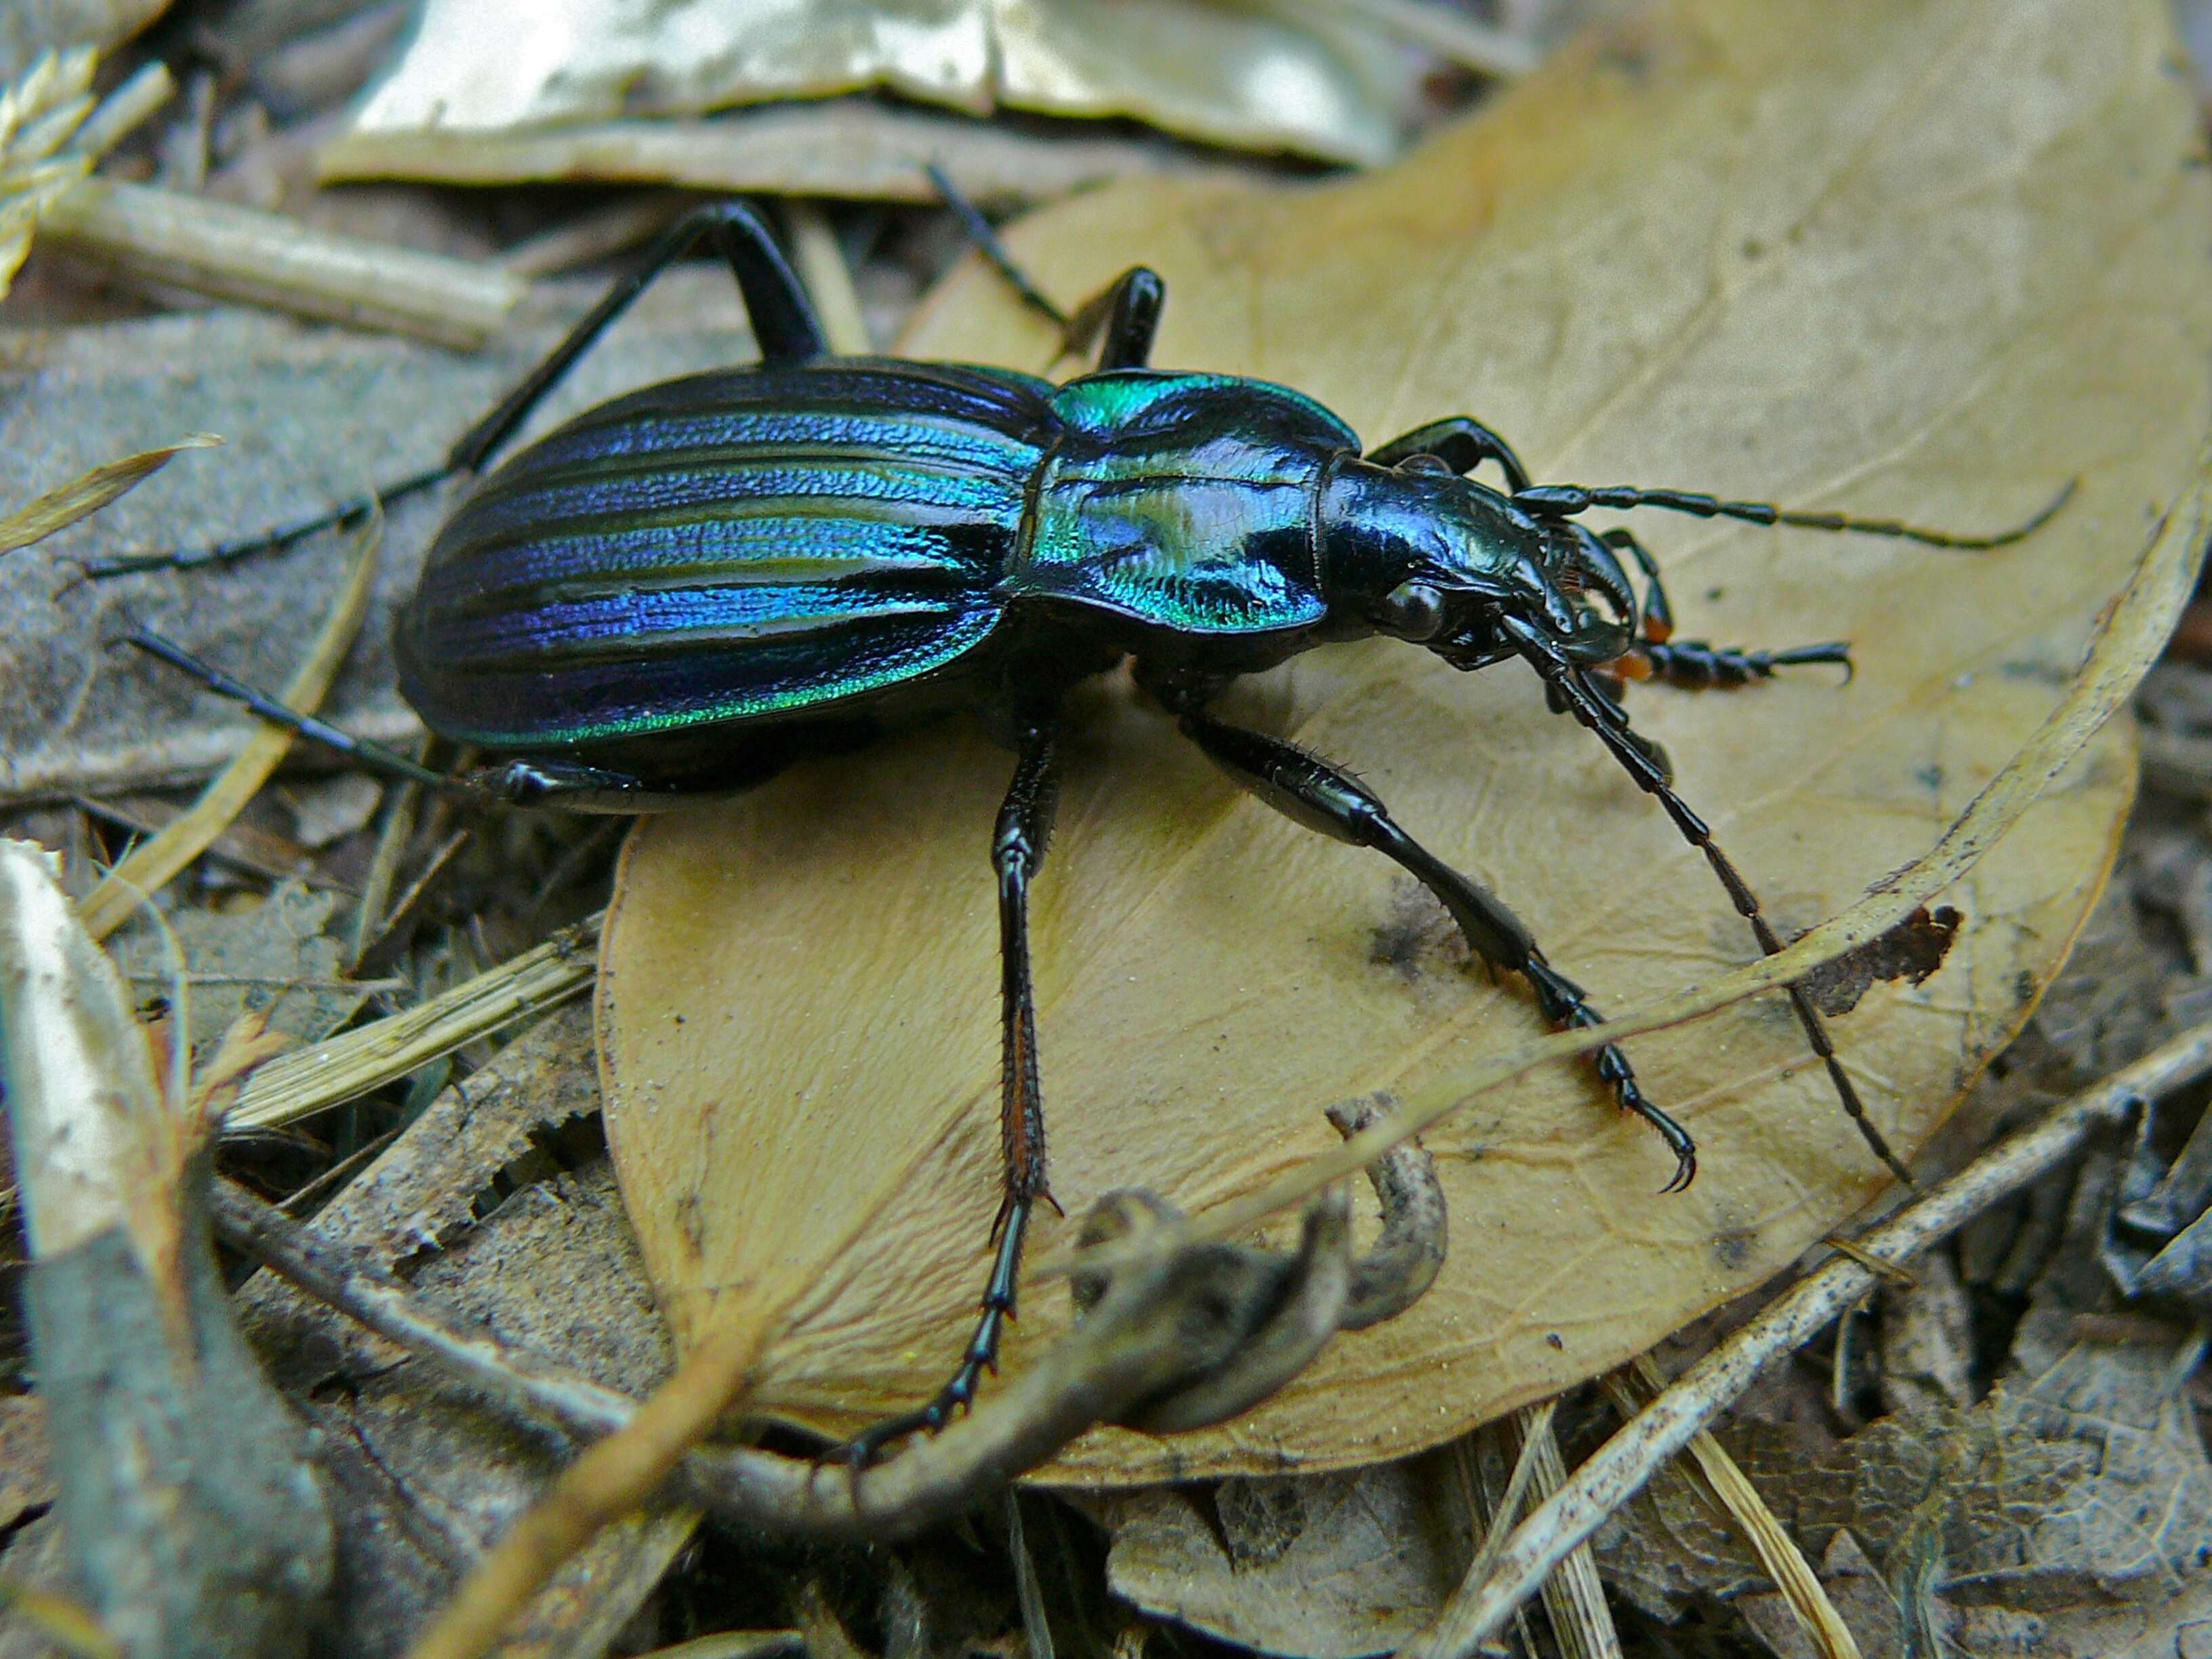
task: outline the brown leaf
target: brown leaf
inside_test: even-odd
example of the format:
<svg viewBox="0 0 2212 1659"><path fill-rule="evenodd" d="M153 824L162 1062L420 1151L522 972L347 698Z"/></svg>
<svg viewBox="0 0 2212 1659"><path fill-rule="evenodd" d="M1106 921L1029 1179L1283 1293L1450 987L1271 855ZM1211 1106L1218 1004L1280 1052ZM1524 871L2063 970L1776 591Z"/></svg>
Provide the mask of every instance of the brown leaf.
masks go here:
<svg viewBox="0 0 2212 1659"><path fill-rule="evenodd" d="M1848 689L1813 675L1703 699L1636 687L1630 705L1785 931L1832 915L1929 846L2052 708L2154 516L2195 478L2205 398L2204 190L2191 106L2166 75L2164 14L2052 0L2009 11L2001 34L1968 3L1834 9L1708 0L1668 6L1565 58L1473 124L1372 181L1303 192L1197 187L1100 193L1024 226L1013 244L1046 290L1071 303L1139 258L1164 271L1172 293L1156 362L1258 374L1319 395L1373 442L1440 415L1472 410L1512 437L1543 478L1660 483L1986 530L2019 520L2079 475L2075 503L2037 538L1994 556L1959 556L1642 516L1689 632L1766 646L1850 637L1861 672ZM791 1298L796 1328L764 1366L764 1407L829 1428L911 1403L943 1378L971 1321L996 1192L995 921L985 854L1007 760L959 726L795 773L727 808L651 821L632 840L607 938L601 1012L612 1140L649 1269L683 1337L753 1297ZM1214 776L1159 718L1109 684L1079 707L1057 838L1037 893L1035 950L1056 1196L1073 1215L1106 1188L1144 1183L1195 1210L1255 1187L1328 1146L1322 1104L1379 1091L1405 1096L1538 1028L1526 998L1470 969L1440 911L1382 861L1303 833ZM1103 1433L1074 1448L1054 1477L1121 1480L1358 1462L1419 1448L1614 1363L1784 1265L1882 1183L1777 999L1629 1045L1649 1091L1698 1134L1705 1173L1686 1195L1657 1198L1668 1159L1576 1066L1546 1067L1432 1131L1456 1222L1445 1274L1411 1314L1335 1346L1300 1383L1234 1426L1165 1443ZM1501 894L1603 1009L1717 978L1756 951L1693 853L1516 669L1457 677L1419 653L1380 642L1315 653L1235 694L1234 713L1357 768L1415 835ZM1957 946L1928 981L1874 986L1835 1030L1878 1123L1916 1146L2031 1007L2101 883L2132 780L2125 736L2093 745L1946 900L1964 916ZM915 355L1043 364L1052 346L975 269L925 313ZM1009 1364L1051 1338L1066 1304L1041 1286L1025 1299Z"/></svg>

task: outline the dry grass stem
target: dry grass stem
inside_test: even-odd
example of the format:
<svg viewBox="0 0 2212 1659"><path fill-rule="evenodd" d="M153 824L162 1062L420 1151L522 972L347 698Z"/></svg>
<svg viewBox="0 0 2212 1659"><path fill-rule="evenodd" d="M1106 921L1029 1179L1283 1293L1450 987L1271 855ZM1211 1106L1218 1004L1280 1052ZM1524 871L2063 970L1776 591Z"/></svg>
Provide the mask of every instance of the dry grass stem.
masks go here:
<svg viewBox="0 0 2212 1659"><path fill-rule="evenodd" d="M1600 1576L1594 1550L1586 1543L1577 1547L1543 1585L1544 1601L1563 1659L1623 1659L1623 1650ZM1532 1437L1535 1449L1534 1494L1539 1500L1550 1498L1565 1482L1567 1473L1555 1432L1547 1426L1542 1435ZM1516 1414L1516 1431L1528 1435L1524 1410Z"/></svg>
<svg viewBox="0 0 2212 1659"><path fill-rule="evenodd" d="M1557 1401L1547 1401L1523 1409L1516 1420L1522 1443L1505 1489L1498 1504L1486 1534L1468 1565L1457 1589L1431 1625L1401 1649L1399 1659L1436 1659L1439 1656L1474 1650L1477 1644L1468 1634L1468 1613L1473 1593L1492 1576L1511 1528L1520 1514L1537 1476L1540 1444L1549 1439Z"/></svg>
<svg viewBox="0 0 2212 1659"><path fill-rule="evenodd" d="M1470 1609L1468 1644L1452 1652L1455 1659L1498 1632L1576 1546L1585 1540L1774 1361L1797 1348L1874 1287L1877 1277L1853 1261L1840 1259L1807 1276L1693 1366L1573 1473L1565 1486L1516 1528ZM2070 1157L2099 1129L2124 1121L2140 1104L2212 1073L2212 1024L2188 1032L2056 1109L2032 1128L2007 1139L1863 1236L1863 1246L1891 1259L1909 1259Z"/></svg>
<svg viewBox="0 0 2212 1659"><path fill-rule="evenodd" d="M104 154L146 120L174 94L175 83L166 64L157 60L145 64L106 97L78 128L71 141L71 149L95 157Z"/></svg>
<svg viewBox="0 0 2212 1659"><path fill-rule="evenodd" d="M794 199L785 204L783 210L798 272L815 307L831 349L838 354L865 356L875 350L852 274L828 215L818 202Z"/></svg>

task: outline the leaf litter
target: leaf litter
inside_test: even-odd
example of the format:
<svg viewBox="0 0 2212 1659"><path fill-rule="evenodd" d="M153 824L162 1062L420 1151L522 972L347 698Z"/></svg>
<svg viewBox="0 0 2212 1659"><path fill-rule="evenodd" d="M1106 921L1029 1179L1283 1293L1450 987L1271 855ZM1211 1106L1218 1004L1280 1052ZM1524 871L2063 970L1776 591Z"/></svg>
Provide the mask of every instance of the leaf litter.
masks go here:
<svg viewBox="0 0 2212 1659"><path fill-rule="evenodd" d="M1987 1126L2027 1109L2039 1091L2064 1093L2067 1088L2108 1069L2106 1060L2137 1045L2143 1002L2134 994L2148 981L2153 1000L2172 1000L2175 1006L2168 1015L2186 1018L2192 1005L2190 981L2185 970L2177 977L2142 972L2148 953L2137 948L2140 939L2112 945L2109 956L2096 957L2100 940L2094 932L2088 944L2093 958L2088 971L2072 976L2057 988L2027 1036L2008 1057L2005 1077L1994 1077L1975 1093L1975 1110L1963 1115L1946 1133L1947 1139L1962 1148L1972 1148ZM373 1224L355 1214L331 1213L331 1224L338 1234L356 1233L366 1241L380 1227L399 1226L390 1245L382 1246L384 1259L404 1264L418 1277L427 1269L434 1276L441 1252L449 1245L465 1244L478 1231L495 1231L505 1224L503 1199L509 1194L537 1194L516 1210L519 1214L531 1210L552 1194L586 1196L592 1177L581 1171L572 1183L565 1165L556 1162L549 1176L544 1152L532 1133L523 1133L503 1156L492 1156L489 1166L482 1158L464 1157L454 1169L441 1168L453 1119L449 1116L434 1121L429 1133L410 1140L412 1175L403 1176L398 1166L380 1163L374 1190L382 1194L397 1180L399 1191L414 1190L422 1194L419 1200L397 1200L388 1219ZM428 1435L422 1444L429 1449L417 1462L409 1462L404 1490L419 1493L428 1504L419 1508L415 1500L404 1497L397 1507L374 1511L384 1518L356 1541L358 1547L404 1533L415 1540L407 1547L434 1547L434 1537L422 1532L423 1518L452 1502L471 1505L478 1501L470 1484L488 1475L501 1455L489 1454L466 1437L451 1437L439 1425L446 1420L441 1414L456 1407L465 1413L477 1410L456 1395L442 1392L426 1396L419 1394L423 1382L421 1366L402 1366L387 1382L380 1365L373 1362L365 1368L356 1364L341 1367L339 1376L349 1388L368 1376L369 1388L380 1397L376 1410L383 1420L375 1437L362 1446L373 1459L390 1448L383 1437L396 1432L403 1442L410 1437L404 1424L417 1411L428 1413ZM1986 1218L1991 1224L1961 1240L1960 1249L1962 1262L1972 1256L1978 1265L1960 1273L1970 1303L1980 1311L1984 1287L2000 1282L2037 1286L2037 1294L2045 1299L2050 1316L2035 1322L2049 1340L2063 1340L2069 1322L2079 1323L2078 1308L2090 1304L2079 1288L2082 1278L2077 1267L2062 1284L2049 1282L2033 1268L2039 1255L2039 1240L2046 1247L2060 1230L2049 1227L2044 1219L2051 1212L2049 1201L2033 1194L2028 1200ZM552 1212L556 1225L539 1235L539 1243L522 1256L506 1259L501 1273L486 1276L472 1296L490 1298L473 1303L489 1311L504 1304L503 1297L520 1297L524 1303L542 1293L559 1304L562 1293L589 1269L605 1268L612 1276L605 1280L594 1277L587 1280L595 1286L619 1285L627 1272L629 1289L595 1290L591 1295L611 1312L624 1307L641 1310L643 1303L635 1266L623 1267L629 1259L621 1249L613 1249L614 1263L607 1264L610 1244L592 1228L579 1227L561 1218L557 1203ZM1006 1611L1003 1606L994 1613L988 1595L981 1595L968 1580L972 1577L972 1559L950 1579L940 1571L932 1573L927 1553L917 1555L893 1555L882 1570L887 1573L884 1618L892 1620L894 1604L907 1610L896 1617L917 1622L885 1624L882 1631L894 1651L915 1650L899 1646L927 1634L933 1646L950 1635L944 1620L980 1619L971 1645L988 1644L990 1632L1004 1632ZM1265 1557L1292 1529L1266 1524L1289 1501L1302 1510L1326 1515L1335 1499L1328 1495L1334 1477L1318 1477L1290 1481L1240 1483L1254 1489L1239 1496L1232 1488L1224 1505L1220 1497L1198 1498L1200 1504L1213 1504L1216 1512L1240 1517L1232 1531L1247 1556ZM1148 1636L1158 1640L1158 1628L1140 1623L1130 1624L1127 1613L1103 1613L1097 1607L1074 1607L1054 1599L1054 1621L1064 1641L1104 1645L1110 1640L1117 1653L1141 1650ZM525 1075L523 1087L541 1091L549 1085L562 1092L561 1097L580 1102L579 1109L587 1109L591 1080L576 1047L577 1030L572 1019L546 1030L553 1046L539 1057L540 1068ZM1870 1589L1872 1593L1887 1598L1891 1593L1853 1532L1846 1528L1838 1529L1821 1559L1832 1593L1853 1610L1853 1623L1861 1624L1858 1604L1850 1598ZM1279 1620L1299 1618L1298 1610L1279 1604L1295 1598L1297 1585L1285 1581L1269 1579L1261 1589L1255 1583L1244 1585L1241 1597L1233 1582L1224 1591L1227 1613L1221 1625L1206 1626L1233 1639L1247 1639L1239 1631L1251 1629L1250 1618L1261 1613ZM1041 1532L1033 1511L1029 1534L1033 1550L1037 1550L1048 1589L1054 1583L1054 1573L1081 1566L1079 1559L1065 1554L1064 1542L1048 1528ZM1751 1620L1751 1627L1771 1635L1776 1651L1790 1652L1792 1634L1772 1607L1762 1607L1755 1592L1737 1595L1735 1604ZM2096 1216L2099 1206L2119 1190L2118 1174L2109 1171L2101 1187L2093 1182L2086 1195L2060 1194L2057 1200L2062 1220ZM52 1519L34 1520L14 1539L6 1568L12 1578L19 1570L31 1571L38 1555L37 1540L51 1534ZM839 1630L841 1641L850 1643L839 1627L866 1632L872 1629L872 1616L865 1603L854 1602L848 1595L840 1595L835 1612L823 1607L824 1630ZM609 1586L607 1604L599 1611L632 1606L650 1589L650 1572L641 1582L635 1567L605 1580ZM1418 906L1410 907L1398 896L1395 919L1412 947L1385 954L1394 962L1408 957L1418 963L1423 946ZM585 1334L580 1329L556 1334L555 1340L570 1342L569 1352L628 1353L620 1337L609 1347L612 1331ZM2188 1617L2187 1607L2200 1600L2199 1587L2189 1589L2173 1605L2172 1619L2160 1625L2154 1613L2144 1609L2140 1602L2124 1603L2121 1612L2140 1615L2148 1630L2153 1626L2173 1633L2173 1621ZM626 1357L603 1375L627 1388L641 1390L653 1381L653 1363ZM1889 1342L1885 1330L1881 1361L1862 1364L1858 1375L1865 1377L1870 1370L1887 1389L1893 1377L1888 1356L1926 1352ZM404 1620L410 1607L418 1614L434 1602L430 1579L414 1579L414 1601L393 1601L384 1611ZM2130 886L2147 894L2156 892L2166 896L2146 900L2154 907L2169 903L2185 913L2191 904L2185 890L2176 895L2170 881L2160 886L2146 886L2130 873ZM2121 1651L2118 1623L2109 1621L2093 1626L2107 1643L2103 1648L2085 1638L2073 1647L2056 1650L2087 1652ZM1957 1370L1955 1346L1947 1355L1943 1349L1947 1339L1940 1334L1933 1340L1934 1362L1914 1375L1954 1375ZM507 1495L493 1501L509 1505L528 1492L531 1477L526 1476L520 1484L500 1485L506 1476L492 1476L481 1491L487 1496L496 1491ZM1349 1480L1404 1481L1408 1464L1387 1464L1343 1478ZM1999 1633L2009 1639L2020 1634L2018 1626L1999 1628L1987 1620L1975 1631L1990 1641L1990 1650L2001 1650L1995 1639ZM2115 1324L2108 1328L2134 1330L2138 1337L2157 1322L2147 1315L2125 1315L2136 1322L2135 1325ZM326 1315L322 1319L339 1342L358 1344L361 1339L347 1335L346 1328L331 1322ZM293 1349L289 1342L276 1345L312 1359L318 1341L309 1338ZM237 521L237 511L216 509L209 522L228 527ZM389 1622L371 1622L358 1628L385 1631L383 1640L396 1641L398 1636ZM2045 1639L2056 1643L2063 1624L2054 1615L2045 1620ZM314 591L313 603L299 609L303 616L319 605L329 592L327 581ZM9 1468L35 1467L36 1459L27 1455L6 1459ZM448 1105L467 1106L472 1096L480 1102L482 1095L475 1091L449 1097ZM1938 1304L1946 1296L1934 1275L1923 1275ZM1178 307L1194 293L1192 284L1179 280L1176 291ZM1325 1553L1316 1558L1316 1568L1325 1579L1332 1564ZM362 1557L372 1579L382 1570L374 1554ZM635 1540L615 1541L617 1553L636 1550L641 1547ZM1978 1387L1984 1369L1976 1363L1966 1368ZM537 1047L534 1038L529 1048L516 1051L514 1058L520 1066ZM2184 841L2195 831L2185 825L2168 836L2170 840ZM1356 1644L1358 1641L1358 1621L1354 1620L1344 1640ZM158 362L161 353L140 349L139 356L148 362ZM419 1213L423 1218L419 1230L411 1231L405 1217ZM1869 1381L1860 1388L1860 1405L1869 1405L1866 1390L1875 1386ZM1932 1162L1953 1161L1939 1148L1929 1154ZM1080 1626L1072 1633L1066 1620L1080 1613ZM1054 1295L1047 1285L1031 1294L1039 1299ZM653 1545L646 1552L662 1551L658 1559L665 1560L665 1550L673 1545ZM326 1393L320 1396L327 1407L343 1396ZM269 475L283 483L283 468L280 463ZM1885 994L1880 986L1873 986L1868 994L1877 1000ZM0 1644L9 1644L16 1632L0 1636ZM453 1288L441 1279L435 1285L442 1293ZM1850 1443L1829 1435L1830 1447ZM1640 720L1649 718L1641 702L1637 708ZM900 1583L908 1587L902 1597L892 1591ZM1342 1651L1376 1650L1348 1644ZM1415 990L1423 989L1421 975L1414 975ZM1374 937L1378 945L1385 934L1379 927ZM1970 927L1964 944L1972 945L1974 933ZM1265 1488L1281 1487L1279 1495L1270 1496ZM417 1211L408 1208L416 1200L427 1206ZM1326 1540L1318 1537L1310 1540L1319 1549ZM1678 606L1687 612L1689 606L1680 605L1682 595L1678 585ZM2186 1636L2174 1632L2172 1640L2186 1642ZM787 1612L779 1609L769 1617L788 1617ZM1988 1241L1970 1251L1977 1237ZM141 395L141 407L155 406ZM2146 1645L2145 1652L2171 1650ZM1899 1323L1901 1333L1907 1322L1900 1313ZM1631 1650L1644 1650L1632 1638ZM1886 1322L1890 1315L1886 1305L1881 1316ZM636 1351L640 1356L652 1345L648 1342ZM1443 1577L1448 1581L1456 1557ZM1656 544L1662 539L1656 529L1651 538ZM628 1558L634 1562L645 1559L634 1553ZM95 459L100 452L96 447L88 459ZM2158 1632L2153 1629L2146 1642L2151 1642ZM864 1635L863 1642L872 1647L874 1642ZM1191 1488L1192 1492L1203 1494L1205 1488ZM1996 1611L1982 1605L1983 1614ZM517 1121L535 1121L533 1115ZM1869 1644L1867 1652L1881 1650ZM1055 859L1055 874L1063 860ZM1433 939L1425 947L1435 953ZM57 775L68 776L65 767ZM503 1085L493 1080L495 1091ZM25 408L37 400L25 400ZM1966 1133L1972 1126L1978 1133ZM973 870L963 872L972 879Z"/></svg>
<svg viewBox="0 0 2212 1659"><path fill-rule="evenodd" d="M1808 927L1925 849L2059 701L2098 613L2142 551L2142 525L2197 475L2203 318L2172 304L2202 256L2191 110L2164 82L2165 22L2148 8L2087 52L2065 5L2021 15L1993 42L1964 9L1902 9L1882 25L1717 5L1667 8L1562 62L1389 173L1306 194L1200 187L1091 197L1024 224L1012 244L1048 292L1073 301L1139 258L1166 276L1171 296L1157 362L1259 374L1318 394L1371 440L1464 409L1511 434L1543 477L1658 481L1981 529L2017 520L2075 476L2081 494L2042 534L1991 561L1661 522L1644 526L1698 632L1775 644L1851 637L1861 672L1847 691L1805 677L1729 700L1637 694L1631 707L1783 925ZM994 1192L996 1069L984 841L1005 763L955 729L793 775L738 803L641 826L626 854L600 986L611 1145L661 1300L688 1340L743 1304L787 1301L793 1327L763 1366L758 1407L836 1432L927 1393L964 1336ZM1328 1146L1317 1106L1379 1091L1401 1096L1529 1030L1533 1014L1455 960L1443 919L1380 972L1373 944L1407 914L1390 872L1273 820L1109 687L1080 713L1035 944L1056 1194L1073 1215L1103 1187L1139 1182L1198 1209L1251 1189ZM1705 1154L1698 1186L1663 1200L1656 1145L1608 1113L1571 1066L1544 1067L1431 1132L1462 1231L1443 1280L1410 1315L1351 1341L1234 1428L1168 1444L1102 1432L1073 1450L1054 1479L1119 1481L1366 1462L1432 1443L1620 1360L1784 1266L1881 1186L1783 1009L1757 1005L1630 1047L1653 1097L1684 1109ZM1724 971L1755 952L1688 849L1511 671L1459 678L1389 645L1317 653L1243 693L1235 712L1358 768L1418 836L1501 893L1605 1009ZM1928 981L1871 988L1837 1036L1893 1140L1917 1145L2025 1016L2100 887L2131 787L2125 735L2096 740L1946 900L1965 916L1956 947ZM908 349L1040 368L1052 347L973 270L927 309ZM1037 1353L1064 1316L1032 1292L1008 1364ZM2143 598L2155 617L2194 568L2182 547ZM1869 305L1910 270L1915 307Z"/></svg>

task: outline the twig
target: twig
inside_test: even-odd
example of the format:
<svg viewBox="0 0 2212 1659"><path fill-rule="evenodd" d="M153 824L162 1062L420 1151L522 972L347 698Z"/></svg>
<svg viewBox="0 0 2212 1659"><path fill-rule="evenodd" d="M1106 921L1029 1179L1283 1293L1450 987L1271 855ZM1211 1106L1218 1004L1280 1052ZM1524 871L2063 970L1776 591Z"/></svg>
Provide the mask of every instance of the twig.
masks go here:
<svg viewBox="0 0 2212 1659"><path fill-rule="evenodd" d="M1348 1248L1348 1210L1340 1202L1310 1212L1300 1258L1224 1247L1168 1248L1169 1228L1153 1227L1069 1335L938 1437L914 1440L889 1462L862 1473L744 1448L695 1448L684 1453L674 1484L680 1495L740 1525L781 1535L896 1540L958 1510L1053 1455L1094 1424L1163 1394L1235 1370L1286 1299L1283 1280L1309 1276L1311 1261ZM233 1183L216 1182L210 1209L221 1237L315 1297L501 1401L582 1438L600 1439L633 1423L638 1403L532 1352L511 1346L433 1304ZM1386 1230L1396 1220L1395 1193L1438 1190L1427 1155L1407 1147L1370 1176L1385 1206ZM1241 1303L1223 1292L1236 1267L1271 1261L1278 1270ZM1342 1267L1340 1285L1365 1279L1357 1262Z"/></svg>
<svg viewBox="0 0 2212 1659"><path fill-rule="evenodd" d="M459 348L477 347L500 327L527 289L526 278L501 268L316 229L298 221L239 205L106 178L77 182L46 210L40 227L46 235L142 276L214 295L362 327L394 331Z"/></svg>
<svg viewBox="0 0 2212 1659"><path fill-rule="evenodd" d="M1575 1471L1564 1486L1516 1528L1470 1612L1468 1644L1455 1656L1496 1633L1575 1546L1587 1539L1775 1360L1794 1351L1874 1286L1877 1277L1852 1261L1829 1261L1795 1285L1700 1361ZM2212 1024L2197 1027L2057 1109L2033 1127L2004 1141L1863 1236L1863 1246L1892 1260L1909 1259L2066 1159L2100 1128L2123 1121L2142 1102L2212 1073Z"/></svg>

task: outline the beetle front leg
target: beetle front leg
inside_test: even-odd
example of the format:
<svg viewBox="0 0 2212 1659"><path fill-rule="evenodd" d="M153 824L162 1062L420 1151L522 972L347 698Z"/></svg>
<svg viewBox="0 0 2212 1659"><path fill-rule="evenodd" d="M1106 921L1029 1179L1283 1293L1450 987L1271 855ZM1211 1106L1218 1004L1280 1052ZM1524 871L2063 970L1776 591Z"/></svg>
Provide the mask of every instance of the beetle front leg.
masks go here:
<svg viewBox="0 0 2212 1659"><path fill-rule="evenodd" d="M1583 1029L1601 1022L1582 988L1551 967L1523 924L1493 895L1437 858L1398 827L1378 797L1347 773L1291 743L1215 720L1194 707L1178 710L1181 730L1237 781L1297 823L1340 842L1379 851L1415 878L1447 908L1471 948L1494 967L1520 974L1528 983L1546 1018L1559 1030ZM1652 1126L1676 1157L1676 1170L1662 1191L1681 1190L1695 1177L1697 1163L1694 1142L1685 1129L1643 1095L1626 1056L1616 1044L1607 1044L1589 1056L1600 1079L1611 1089L1620 1107Z"/></svg>
<svg viewBox="0 0 2212 1659"><path fill-rule="evenodd" d="M1407 433L1369 453L1364 459L1377 465L1397 467L1417 457L1429 457L1454 474L1463 475L1474 471L1485 459L1496 462L1506 476L1510 490L1518 491L1528 488L1530 477L1517 454L1501 435L1470 416L1460 416L1437 421Z"/></svg>
<svg viewBox="0 0 2212 1659"><path fill-rule="evenodd" d="M1638 679L1682 690L1736 689L1771 678L1779 667L1826 664L1843 666L1847 683L1852 672L1849 642L1834 641L1778 651L1717 647L1702 640L1674 641L1674 617L1656 561L1629 529L1615 528L1595 533L1577 524L1572 527L1589 557L1618 570L1613 554L1626 554L1638 567L1647 584L1638 636L1632 649L1610 672L1619 678Z"/></svg>
<svg viewBox="0 0 2212 1659"><path fill-rule="evenodd" d="M1018 1273L1027 1228L1037 1201L1054 1204L1048 1188L1028 936L1028 893L1048 841L1053 807L1054 730L1042 724L1023 732L1016 772L996 821L991 858L998 880L1001 965L1002 1037L1001 1151L1004 1190L993 1234L998 1245L973 1334L951 1377L927 1404L866 1429L835 1452L859 1468L874 1461L885 1446L910 1434L939 1430L972 1402L985 1371L995 1371L1005 1326L1016 1316Z"/></svg>

